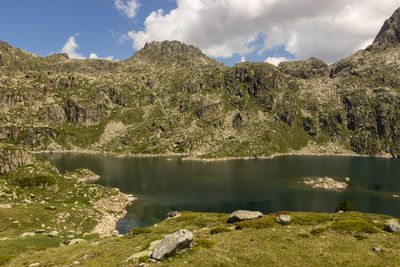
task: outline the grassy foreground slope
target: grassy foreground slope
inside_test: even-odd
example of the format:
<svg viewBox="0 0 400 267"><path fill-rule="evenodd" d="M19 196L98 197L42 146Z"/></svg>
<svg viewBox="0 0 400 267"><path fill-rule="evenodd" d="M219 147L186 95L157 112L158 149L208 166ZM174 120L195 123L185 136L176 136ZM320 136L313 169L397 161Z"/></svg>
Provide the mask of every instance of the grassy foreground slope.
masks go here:
<svg viewBox="0 0 400 267"><path fill-rule="evenodd" d="M326 214L295 212L290 213L293 219L290 225L283 226L277 223L275 215L267 215L260 219L251 221L237 223L233 225L226 223L228 215L222 214L183 212L181 217L169 219L154 226L142 229L133 229L130 234L120 237L109 237L75 245L56 247L37 252L29 251L15 257L7 265L12 266L25 266L36 262L44 266L67 266L75 262L83 266L137 266L143 262L148 266L281 266L398 266L400 262L400 235L384 232L382 228L389 216L366 214L351 212L339 214ZM151 263L147 257L138 258L138 261L124 262L130 255L146 249L151 242L162 238L167 234L183 228L190 230L194 233L195 247L185 254L174 256L158 263ZM379 252L373 251L373 247L381 248Z"/></svg>

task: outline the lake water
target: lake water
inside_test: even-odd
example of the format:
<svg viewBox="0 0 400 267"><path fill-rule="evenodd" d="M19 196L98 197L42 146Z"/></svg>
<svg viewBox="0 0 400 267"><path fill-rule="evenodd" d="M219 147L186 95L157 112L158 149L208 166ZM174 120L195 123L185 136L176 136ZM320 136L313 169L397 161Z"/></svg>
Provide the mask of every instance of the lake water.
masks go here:
<svg viewBox="0 0 400 267"><path fill-rule="evenodd" d="M133 226L149 226L166 218L166 213L171 210L181 210L229 213L238 209L258 210L264 213L268 213L286 210L299 211L332 212L340 201L348 198L357 210L363 212L388 214L400 217L400 199L393 198L392 194L400 194L400 160L391 159L355 157L284 156L266 160L238 160L214 162L183 161L179 158L119 158L105 155L70 153L40 154L54 163L60 171L71 171L78 168L87 168L102 176L98 183L106 186L119 188L122 192L132 194L139 198L128 210L128 215L118 223L118 230L124 234ZM299 182L305 177L323 177L325 176L341 179L351 177L349 189L342 192L335 192L313 189Z"/></svg>

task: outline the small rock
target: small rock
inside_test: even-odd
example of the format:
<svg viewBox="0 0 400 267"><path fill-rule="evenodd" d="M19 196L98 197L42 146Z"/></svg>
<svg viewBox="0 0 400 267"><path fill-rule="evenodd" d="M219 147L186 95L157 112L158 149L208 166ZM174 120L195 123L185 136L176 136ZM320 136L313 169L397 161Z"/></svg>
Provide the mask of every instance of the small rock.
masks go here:
<svg viewBox="0 0 400 267"><path fill-rule="evenodd" d="M80 261L76 261L72 262L72 265L79 265L80 263Z"/></svg>
<svg viewBox="0 0 400 267"><path fill-rule="evenodd" d="M33 263L29 265L27 266L29 267L35 267L40 266L40 263L35 262L37 263Z"/></svg>
<svg viewBox="0 0 400 267"><path fill-rule="evenodd" d="M84 242L86 242L86 240L77 238L75 239L73 239L67 242L68 245L71 245L80 244Z"/></svg>
<svg viewBox="0 0 400 267"><path fill-rule="evenodd" d="M38 229L34 231L36 232L34 233L44 233L44 229Z"/></svg>
<svg viewBox="0 0 400 267"><path fill-rule="evenodd" d="M400 198L400 195L398 195L394 194L393 197L394 198Z"/></svg>
<svg viewBox="0 0 400 267"><path fill-rule="evenodd" d="M74 238L74 235L67 235L67 238L72 239Z"/></svg>
<svg viewBox="0 0 400 267"><path fill-rule="evenodd" d="M277 217L276 221L281 224L285 225L290 224L291 220L291 216L287 214L281 214Z"/></svg>
<svg viewBox="0 0 400 267"><path fill-rule="evenodd" d="M389 232L391 232L400 233L400 225L396 220L392 219L393 220L390 220L385 224L384 229L385 230Z"/></svg>
<svg viewBox="0 0 400 267"><path fill-rule="evenodd" d="M0 208L4 209L8 209L12 207L12 205L10 204L0 204Z"/></svg>
<svg viewBox="0 0 400 267"><path fill-rule="evenodd" d="M193 246L193 235L190 231L183 229L169 235L165 236L163 240L153 248L151 256L152 258L157 260L161 260L171 255L184 253L188 250Z"/></svg>
<svg viewBox="0 0 400 267"><path fill-rule="evenodd" d="M231 214L227 221L228 223L232 223L246 220L250 220L257 219L263 217L263 215L261 212L257 211L238 210L231 213Z"/></svg>
<svg viewBox="0 0 400 267"><path fill-rule="evenodd" d="M47 235L50 237L54 237L58 235L58 232L56 231L52 231Z"/></svg>
<svg viewBox="0 0 400 267"><path fill-rule="evenodd" d="M167 217L171 218L176 217L181 215L181 213L179 211L175 210L171 211L170 210L167 214L166 213Z"/></svg>
<svg viewBox="0 0 400 267"><path fill-rule="evenodd" d="M21 234L20 238L24 238L28 236L31 237L37 235L35 233L31 232L26 232L22 234Z"/></svg>
<svg viewBox="0 0 400 267"><path fill-rule="evenodd" d="M54 206L46 206L45 209L52 210L56 210L56 207Z"/></svg>
<svg viewBox="0 0 400 267"><path fill-rule="evenodd" d="M380 252L381 250L381 249L377 247L373 247L372 250L376 252Z"/></svg>
<svg viewBox="0 0 400 267"><path fill-rule="evenodd" d="M98 242L93 242L92 241L91 246L96 246L100 243Z"/></svg>
<svg viewBox="0 0 400 267"><path fill-rule="evenodd" d="M14 224L18 224L20 222L17 220L12 222Z"/></svg>

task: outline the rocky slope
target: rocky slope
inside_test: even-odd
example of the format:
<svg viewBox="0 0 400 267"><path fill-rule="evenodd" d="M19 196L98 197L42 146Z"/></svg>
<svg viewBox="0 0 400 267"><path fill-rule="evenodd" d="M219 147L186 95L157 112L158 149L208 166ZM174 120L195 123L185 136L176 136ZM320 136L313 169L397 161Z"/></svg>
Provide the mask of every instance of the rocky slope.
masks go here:
<svg viewBox="0 0 400 267"><path fill-rule="evenodd" d="M281 63L278 67L265 63L240 63L230 68L207 57L197 48L175 41L155 42L149 43L128 60L117 62L96 59L84 60L69 59L64 53L43 58L0 42L0 142L23 145L32 150L91 150L122 153L147 154L185 153L206 157L254 157L299 151L303 153L383 155L396 157L400 156L400 78L399 9L387 20L371 46L330 66L321 60L314 58L303 61Z"/></svg>

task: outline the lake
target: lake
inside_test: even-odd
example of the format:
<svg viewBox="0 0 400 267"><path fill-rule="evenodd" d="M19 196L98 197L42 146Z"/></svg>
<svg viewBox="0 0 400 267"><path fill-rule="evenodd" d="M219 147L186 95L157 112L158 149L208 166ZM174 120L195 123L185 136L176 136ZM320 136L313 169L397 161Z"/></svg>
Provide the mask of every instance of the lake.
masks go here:
<svg viewBox="0 0 400 267"><path fill-rule="evenodd" d="M400 218L399 199L393 198L393 194L400 194L400 159L356 157L286 156L262 160L240 160L209 162L185 161L178 157L166 158L121 158L98 154L63 153L39 154L53 162L61 172L70 171L79 168L87 168L100 175L99 184L110 187L118 187L122 192L132 194L139 198L128 210L128 215L119 222L117 228L122 233L127 233L132 226L145 227L161 221L166 218L166 213L171 210L181 210L228 213L240 209L257 210L267 214L284 210L294 211L333 212L338 203L345 199L349 199L357 210L361 212L389 214ZM351 178L348 190L340 192L325 191L311 188L299 182L306 177L326 177L342 179L347 177Z"/></svg>

